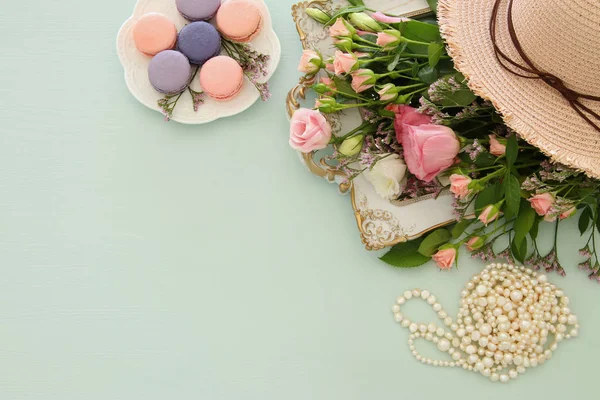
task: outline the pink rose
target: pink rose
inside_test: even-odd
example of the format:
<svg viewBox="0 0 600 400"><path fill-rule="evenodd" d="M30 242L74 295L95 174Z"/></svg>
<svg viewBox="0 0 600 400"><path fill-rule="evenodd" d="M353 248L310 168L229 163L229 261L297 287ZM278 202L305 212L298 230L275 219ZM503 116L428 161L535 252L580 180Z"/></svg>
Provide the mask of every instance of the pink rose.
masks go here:
<svg viewBox="0 0 600 400"><path fill-rule="evenodd" d="M495 135L489 135L490 141L490 153L498 158L506 153L506 145L501 144L498 140L497 140Z"/></svg>
<svg viewBox="0 0 600 400"><path fill-rule="evenodd" d="M402 145L402 137L405 130L406 126L418 126L427 124L431 124L431 117L423 114L419 113L417 109L406 105L389 105L385 109L396 113L395 118L394 125L397 141Z"/></svg>
<svg viewBox="0 0 600 400"><path fill-rule="evenodd" d="M356 93L360 93L369 89L373 87L376 82L373 71L366 69L360 69L352 73L352 81L351 86Z"/></svg>
<svg viewBox="0 0 600 400"><path fill-rule="evenodd" d="M399 17L393 17L383 14L385 13L380 12L376 12L372 14L371 13L371 17L377 21L382 22L388 24L398 23L408 21L411 19Z"/></svg>
<svg viewBox="0 0 600 400"><path fill-rule="evenodd" d="M376 44L382 47L385 47L392 43L397 42L398 38L388 33L384 32L380 32L376 35L378 36Z"/></svg>
<svg viewBox="0 0 600 400"><path fill-rule="evenodd" d="M554 196L550 193L541 193L543 194L538 194L527 200L531 203L531 205L537 213L537 214L541 216L545 216L550 210L554 204L555 200Z"/></svg>
<svg viewBox="0 0 600 400"><path fill-rule="evenodd" d="M455 174L451 174L450 179L451 186L450 190L457 198L462 199L466 198L470 194L469 185L472 180L468 177L463 175Z"/></svg>
<svg viewBox="0 0 600 400"><path fill-rule="evenodd" d="M569 218L573 216L577 213L577 208L575 207L573 207L561 213L559 217L562 220Z"/></svg>
<svg viewBox="0 0 600 400"><path fill-rule="evenodd" d="M298 66L298 71L302 72L306 74L314 74L320 70L322 62L321 56L316 52L312 50L304 50L300 62Z"/></svg>
<svg viewBox="0 0 600 400"><path fill-rule="evenodd" d="M485 226L492 222L498 218L500 214L500 212L497 206L493 205L487 205L481 213L478 218Z"/></svg>
<svg viewBox="0 0 600 400"><path fill-rule="evenodd" d="M340 51L336 51L333 66L334 64L334 71L337 76L343 73L350 73L357 64L358 61L354 54L344 53Z"/></svg>
<svg viewBox="0 0 600 400"><path fill-rule="evenodd" d="M353 53L355 54L354 55L358 58L360 58L370 56L370 55L371 54L357 51Z"/></svg>
<svg viewBox="0 0 600 400"><path fill-rule="evenodd" d="M290 138L289 142L291 147L304 153L307 153L327 147L331 138L331 134L332 130L330 125L325 118L319 111L302 108L293 113L290 129Z"/></svg>
<svg viewBox="0 0 600 400"><path fill-rule="evenodd" d="M468 251L472 252L477 250L481 248L485 244L485 240L479 236L475 236L470 239L469 240L466 244Z"/></svg>
<svg viewBox="0 0 600 400"><path fill-rule="evenodd" d="M441 270L447 270L451 269L455 262L457 253L456 249L452 247L453 248L442 249L432 256L432 258L436 263Z"/></svg>
<svg viewBox="0 0 600 400"><path fill-rule="evenodd" d="M335 73L335 66L332 64L326 64L325 66L326 70L330 72Z"/></svg>
<svg viewBox="0 0 600 400"><path fill-rule="evenodd" d="M381 102L382 101L390 101L395 100L398 96L398 90L397 90L395 85L391 83L388 83L380 88L377 92L380 97Z"/></svg>
<svg viewBox="0 0 600 400"><path fill-rule="evenodd" d="M453 165L456 157L460 150L460 143L453 130L446 126L430 124L415 126L405 124L402 140L405 160L410 172L415 175L418 179L428 182L432 181L438 174Z"/></svg>
<svg viewBox="0 0 600 400"><path fill-rule="evenodd" d="M343 19L342 18L338 18L334 24L330 27L329 32L330 36L333 37L346 37L351 35L352 34L348 28L346 26Z"/></svg>

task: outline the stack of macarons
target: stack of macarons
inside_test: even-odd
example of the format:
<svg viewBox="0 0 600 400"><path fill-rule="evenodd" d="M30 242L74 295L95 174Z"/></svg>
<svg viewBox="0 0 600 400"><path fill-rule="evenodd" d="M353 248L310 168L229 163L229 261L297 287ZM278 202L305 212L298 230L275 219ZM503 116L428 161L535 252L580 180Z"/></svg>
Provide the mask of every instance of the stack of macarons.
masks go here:
<svg viewBox="0 0 600 400"><path fill-rule="evenodd" d="M253 0L225 0L222 5L220 0L174 0L180 14L190 22L178 32L174 23L165 15L158 13L150 13L139 18L133 29L133 39L138 51L152 58L148 68L148 76L151 84L158 92L168 95L178 94L186 90L192 77L192 66L200 67L200 84L207 95L218 101L227 101L239 94L243 85L244 74L241 66L232 58L221 55L221 37L233 41L245 43L256 37L262 28L262 14ZM208 22L214 19L215 26Z"/></svg>

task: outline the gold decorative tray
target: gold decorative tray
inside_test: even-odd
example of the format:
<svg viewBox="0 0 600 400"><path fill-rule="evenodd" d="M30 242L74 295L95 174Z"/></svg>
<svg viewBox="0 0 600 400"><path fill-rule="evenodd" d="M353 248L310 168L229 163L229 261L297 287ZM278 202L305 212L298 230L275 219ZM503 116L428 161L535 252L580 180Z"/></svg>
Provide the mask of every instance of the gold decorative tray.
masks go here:
<svg viewBox="0 0 600 400"><path fill-rule="evenodd" d="M377 250L419 237L439 227L455 221L452 212L452 196L444 194L435 199L431 196L401 202L395 201L391 202L384 200L377 195L371 185L361 175L349 183L342 172L327 163L319 152L308 154L299 154L302 162L312 173L338 186L341 193L350 195L355 216L362 240L368 250ZM344 0L315 0L300 2L292 7L292 13L303 48L319 50L324 54L332 53L333 44L325 27L311 19L304 11L310 7L320 8L327 12L347 6L348 2ZM365 0L365 4L370 8L384 12L408 17L423 16L432 12L425 0ZM308 107L307 89L314 83L314 79L301 78L298 84L289 91L286 102L286 108L289 118L304 102ZM352 110L338 115L328 115L335 134L341 134L361 124L361 116L358 111Z"/></svg>

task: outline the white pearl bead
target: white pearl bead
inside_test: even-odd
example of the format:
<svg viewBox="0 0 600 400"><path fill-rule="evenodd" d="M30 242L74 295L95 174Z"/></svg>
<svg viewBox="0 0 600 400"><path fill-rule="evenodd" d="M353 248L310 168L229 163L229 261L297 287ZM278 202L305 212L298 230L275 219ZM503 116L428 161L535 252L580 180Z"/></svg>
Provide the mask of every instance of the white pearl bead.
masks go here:
<svg viewBox="0 0 600 400"><path fill-rule="evenodd" d="M515 290L511 292L510 297L512 301L517 302L521 301L523 297L523 293L519 290Z"/></svg>
<svg viewBox="0 0 600 400"><path fill-rule="evenodd" d="M488 324L482 324L479 328L480 333L485 336L490 335L492 330L490 325Z"/></svg>
<svg viewBox="0 0 600 400"><path fill-rule="evenodd" d="M511 369L508 374L511 379L516 379L518 375L517 371L513 369Z"/></svg>
<svg viewBox="0 0 600 400"><path fill-rule="evenodd" d="M396 301L399 305L401 305L405 304L406 300L406 298L402 296L403 297L398 297Z"/></svg>
<svg viewBox="0 0 600 400"><path fill-rule="evenodd" d="M431 293L427 290L423 290L422 292L421 290L421 298L425 300L427 300L429 298L430 294Z"/></svg>
<svg viewBox="0 0 600 400"><path fill-rule="evenodd" d="M442 308L441 304L437 303L435 303L432 307L434 311L438 312L442 310Z"/></svg>
<svg viewBox="0 0 600 400"><path fill-rule="evenodd" d="M403 319L404 318L402 314L400 313L396 313L394 316L394 317L396 321L397 322L401 322Z"/></svg>
<svg viewBox="0 0 600 400"><path fill-rule="evenodd" d="M487 286L483 284L479 284L481 285L478 285L476 290L478 295L480 296L484 296L488 293L488 289L489 290Z"/></svg>
<svg viewBox="0 0 600 400"><path fill-rule="evenodd" d="M411 333L415 333L418 329L418 325L415 323L411 323L409 327L409 329Z"/></svg>
<svg viewBox="0 0 600 400"><path fill-rule="evenodd" d="M411 291L405 291L404 294L405 299L411 299L413 295Z"/></svg>
<svg viewBox="0 0 600 400"><path fill-rule="evenodd" d="M493 382L497 382L499 380L500 376L496 373L492 373L490 377L490 380Z"/></svg>
<svg viewBox="0 0 600 400"><path fill-rule="evenodd" d="M577 316L572 314L568 316L568 318L567 322L569 325L573 325L577 324Z"/></svg>
<svg viewBox="0 0 600 400"><path fill-rule="evenodd" d="M510 379L510 377L506 374L501 374L500 377L500 382L504 383L508 383Z"/></svg>

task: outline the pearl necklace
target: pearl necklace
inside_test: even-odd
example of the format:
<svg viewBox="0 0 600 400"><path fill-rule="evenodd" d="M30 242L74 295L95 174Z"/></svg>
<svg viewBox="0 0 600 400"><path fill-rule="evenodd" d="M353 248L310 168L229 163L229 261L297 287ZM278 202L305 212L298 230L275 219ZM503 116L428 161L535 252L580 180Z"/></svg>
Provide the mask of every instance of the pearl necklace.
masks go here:
<svg viewBox="0 0 600 400"><path fill-rule="evenodd" d="M491 264L467 283L466 289L461 292L460 310L454 323L429 291L416 289L398 297L396 303L392 308L395 320L411 332L408 344L413 356L422 363L435 366L456 367L479 373L493 381L506 383L524 373L526 369L535 367L550 359L561 341L579 336L577 318L568 307L569 300L560 289L547 281L547 277L530 269L506 264ZM450 331L433 323L427 325L412 322L401 313L401 306L413 298L420 298L428 302ZM414 347L415 339L424 339L434 343L440 351L448 353L452 357L452 361L433 360L420 355Z"/></svg>

